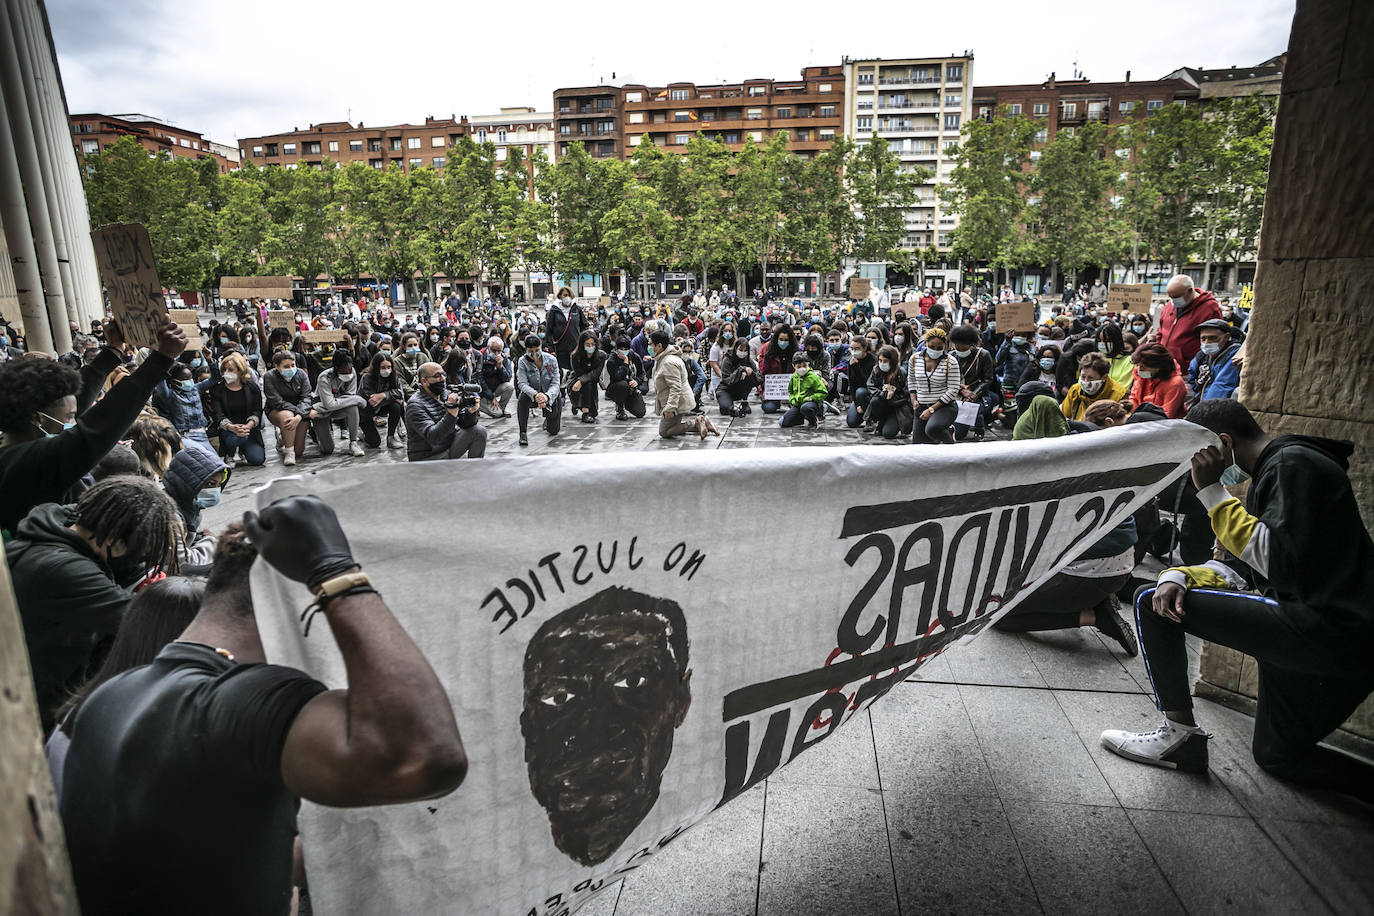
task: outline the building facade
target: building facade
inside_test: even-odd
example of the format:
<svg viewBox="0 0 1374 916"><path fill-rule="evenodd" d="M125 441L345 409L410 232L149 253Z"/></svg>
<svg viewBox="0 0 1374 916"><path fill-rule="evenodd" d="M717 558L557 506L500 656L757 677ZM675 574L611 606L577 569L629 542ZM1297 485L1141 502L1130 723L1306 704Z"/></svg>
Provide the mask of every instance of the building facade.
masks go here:
<svg viewBox="0 0 1374 916"><path fill-rule="evenodd" d="M659 87L626 84L621 90L624 141L621 155L628 159L640 143L651 142L666 150L682 152L693 135L706 133L736 151L747 142L764 143L780 131L789 134L788 149L805 158L830 146L836 136L843 136L844 74L842 65L805 67L797 80L754 79L732 84L699 85L689 82L677 82Z"/></svg>
<svg viewBox="0 0 1374 916"><path fill-rule="evenodd" d="M977 87L973 91L974 116L989 120L999 112L1045 120L1045 125L1035 139L1037 145L1047 142L1063 127L1077 127L1093 122L1114 126L1132 122L1142 111L1147 114L1174 103L1189 104L1198 100L1200 93L1196 86L1183 79L1172 78L1132 81L1128 71L1122 82L1092 82L1085 79L1057 80L1053 72L1044 83ZM1031 159L1039 158L1034 150Z"/></svg>
<svg viewBox="0 0 1374 916"><path fill-rule="evenodd" d="M79 162L84 162L84 157L105 149L125 136L133 136L151 155L165 153L175 158L198 159L208 157L216 160L223 174L238 168L238 157L228 155L230 149L206 139L198 132L187 130L146 115L132 113L113 115L88 113L68 115L73 141Z"/></svg>
<svg viewBox="0 0 1374 916"><path fill-rule="evenodd" d="M618 86L602 86L593 87L566 88L554 90L554 119L556 134L556 158L565 154L570 143L581 142L589 154L596 158L621 158L624 148L621 113L621 90Z"/></svg>
<svg viewBox="0 0 1374 916"><path fill-rule="evenodd" d="M1205 101L1214 98L1241 97L1257 94L1277 97L1281 92L1283 72L1287 56L1285 52L1251 67L1233 67L1213 69L1182 67L1166 75L1163 79L1183 79L1198 88L1200 100Z"/></svg>
<svg viewBox="0 0 1374 916"><path fill-rule="evenodd" d="M446 163L448 150L459 138L470 133L467 117L440 119L427 116L423 125L403 124L367 128L361 121L355 126L349 121L313 123L308 129L240 139L238 144L241 161L259 166L276 165L295 168L302 163L309 167L321 168L326 157L342 165L357 161L379 170L394 165L405 171L427 166L441 169Z"/></svg>
<svg viewBox="0 0 1374 916"><path fill-rule="evenodd" d="M955 164L951 154L959 142L962 128L971 115L973 54L969 52L955 56L899 59L845 58L843 68L845 89L844 132L855 143L866 144L876 137L886 141L906 172L924 167L933 177L920 187L916 204L907 211L903 248L913 251L934 247L945 253L950 247L958 216L944 209L938 195L938 186L947 179Z"/></svg>

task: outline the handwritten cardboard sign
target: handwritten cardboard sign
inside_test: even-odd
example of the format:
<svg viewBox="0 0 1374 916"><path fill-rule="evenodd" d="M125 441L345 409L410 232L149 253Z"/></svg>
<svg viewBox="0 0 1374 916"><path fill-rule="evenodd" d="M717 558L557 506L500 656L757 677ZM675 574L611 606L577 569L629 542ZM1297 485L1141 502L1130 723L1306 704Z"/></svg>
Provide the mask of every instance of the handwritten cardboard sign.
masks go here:
<svg viewBox="0 0 1374 916"><path fill-rule="evenodd" d="M791 375L786 373L768 374L764 378L764 386L763 399L773 401L785 401L788 397L788 388Z"/></svg>
<svg viewBox="0 0 1374 916"><path fill-rule="evenodd" d="M1107 311L1115 313L1139 313L1148 314L1150 310L1152 294L1152 287L1148 284L1126 284L1114 283L1108 288L1106 303Z"/></svg>
<svg viewBox="0 0 1374 916"><path fill-rule="evenodd" d="M292 295L292 278L288 276L272 277L226 277L220 279L220 294L222 298L237 299L290 299Z"/></svg>
<svg viewBox="0 0 1374 916"><path fill-rule="evenodd" d="M331 330L308 330L300 333L305 342L313 344L349 343L349 334L340 328Z"/></svg>
<svg viewBox="0 0 1374 916"><path fill-rule="evenodd" d="M996 305L996 318L998 331L1002 332L1018 330L1031 331L1035 330L1034 303L1022 301Z"/></svg>
<svg viewBox="0 0 1374 916"><path fill-rule="evenodd" d="M297 323L295 312L289 309L269 309L267 312L267 318L269 327L274 328L285 328L295 331Z"/></svg>
<svg viewBox="0 0 1374 916"><path fill-rule="evenodd" d="M857 300L863 300L868 298L871 288L871 280L859 278L850 279L849 293L851 298Z"/></svg>
<svg viewBox="0 0 1374 916"><path fill-rule="evenodd" d="M101 280L125 339L136 347L152 347L156 344L157 330L167 309L146 227L140 224L112 224L95 229L91 233Z"/></svg>
<svg viewBox="0 0 1374 916"><path fill-rule="evenodd" d="M198 324L199 319L197 311L193 309L170 309L169 314L174 322L181 325L191 325Z"/></svg>

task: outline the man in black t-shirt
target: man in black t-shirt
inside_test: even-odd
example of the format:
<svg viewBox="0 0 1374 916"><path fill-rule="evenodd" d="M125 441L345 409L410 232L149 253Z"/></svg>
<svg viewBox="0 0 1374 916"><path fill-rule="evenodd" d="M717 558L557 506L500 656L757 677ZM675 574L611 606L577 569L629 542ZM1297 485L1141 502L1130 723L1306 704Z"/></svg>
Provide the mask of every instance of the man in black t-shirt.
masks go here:
<svg viewBox="0 0 1374 916"><path fill-rule="evenodd" d="M282 914L290 911L294 821L301 797L333 806L388 804L448 794L465 776L466 760L450 703L434 672L359 570L332 509L316 497L292 497L244 518L251 544L234 525L220 540L200 611L186 631L150 664L114 677L88 696L74 723L59 804L83 914ZM265 561L315 592L349 670L348 690L331 690L299 670L265 664L248 585L250 568L259 551Z"/></svg>

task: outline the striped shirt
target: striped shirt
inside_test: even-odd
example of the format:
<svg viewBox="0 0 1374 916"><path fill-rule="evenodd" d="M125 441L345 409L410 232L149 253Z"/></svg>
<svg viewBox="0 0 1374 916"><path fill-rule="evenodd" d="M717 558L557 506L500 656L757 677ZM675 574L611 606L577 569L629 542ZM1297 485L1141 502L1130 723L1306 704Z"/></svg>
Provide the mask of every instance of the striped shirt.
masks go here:
<svg viewBox="0 0 1374 916"><path fill-rule="evenodd" d="M927 373L924 353L914 353L908 362L907 381L908 389L919 405L928 406L940 403L952 403L958 399L962 385L961 374L956 361L948 356L939 361L933 371Z"/></svg>

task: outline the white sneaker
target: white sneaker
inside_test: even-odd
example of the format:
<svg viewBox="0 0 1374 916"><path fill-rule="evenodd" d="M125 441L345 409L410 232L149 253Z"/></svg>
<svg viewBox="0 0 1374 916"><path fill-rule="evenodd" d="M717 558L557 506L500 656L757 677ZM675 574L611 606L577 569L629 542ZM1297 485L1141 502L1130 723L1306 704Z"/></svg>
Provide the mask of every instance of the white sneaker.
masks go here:
<svg viewBox="0 0 1374 916"><path fill-rule="evenodd" d="M294 466L296 463L296 457L294 449L290 448L284 449L283 464L286 466Z"/></svg>
<svg viewBox="0 0 1374 916"><path fill-rule="evenodd" d="M356 441L350 441L349 446L349 454L354 457L362 457L365 453L361 444Z"/></svg>
<svg viewBox="0 0 1374 916"><path fill-rule="evenodd" d="M390 449L394 449L403 447L403 443L395 436L389 436L387 440L387 447Z"/></svg>
<svg viewBox="0 0 1374 916"><path fill-rule="evenodd" d="M1105 730L1101 736L1102 745L1119 756L1141 763L1193 773L1206 773L1208 766L1207 742L1211 735L1199 727L1174 724L1166 719L1162 725L1153 731L1136 733L1119 730Z"/></svg>

